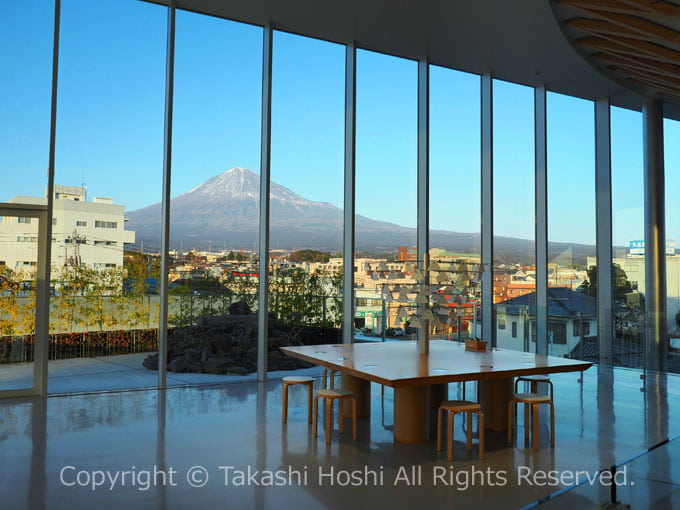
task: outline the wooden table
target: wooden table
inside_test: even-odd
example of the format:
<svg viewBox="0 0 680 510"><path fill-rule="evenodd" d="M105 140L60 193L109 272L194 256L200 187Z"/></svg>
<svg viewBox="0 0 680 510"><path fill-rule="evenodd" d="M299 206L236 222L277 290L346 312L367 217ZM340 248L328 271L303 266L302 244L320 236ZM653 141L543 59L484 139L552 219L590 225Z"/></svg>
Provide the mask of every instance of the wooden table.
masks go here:
<svg viewBox="0 0 680 510"><path fill-rule="evenodd" d="M279 348L287 355L338 371L343 374L343 388L353 391L358 401L358 413L360 417L370 417L370 381L394 388L394 441L409 443L427 441L429 436L429 418L431 409L447 398L446 387L447 383L478 380L480 399L485 415L486 428L505 431L507 424L507 407L513 391L513 378L522 375L532 375L587 370L593 363L503 349L495 349L485 352L465 351L464 344L443 340L431 340L429 355L420 355L416 342L405 341L378 343L335 344Z"/></svg>

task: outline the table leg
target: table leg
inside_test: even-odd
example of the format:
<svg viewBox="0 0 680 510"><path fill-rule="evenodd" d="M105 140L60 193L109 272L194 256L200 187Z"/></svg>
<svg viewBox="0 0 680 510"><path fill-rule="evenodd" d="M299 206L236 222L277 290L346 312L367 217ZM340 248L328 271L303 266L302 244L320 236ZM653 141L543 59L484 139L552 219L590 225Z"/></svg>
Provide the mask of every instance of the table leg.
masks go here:
<svg viewBox="0 0 680 510"><path fill-rule="evenodd" d="M343 373L342 376L342 388L352 392L356 400L357 418L366 418L370 417L370 381L362 379ZM341 399L344 401L345 409L345 414L348 415L351 413L351 403L349 399Z"/></svg>
<svg viewBox="0 0 680 510"><path fill-rule="evenodd" d="M429 386L430 390L429 399L430 403L430 407L436 411L442 402L448 400L448 384L438 384Z"/></svg>
<svg viewBox="0 0 680 510"><path fill-rule="evenodd" d="M479 381L479 399L485 419L485 428L490 430L503 431L507 431L508 411L508 406L513 394L513 378L504 378L502 379L492 379Z"/></svg>
<svg viewBox="0 0 680 510"><path fill-rule="evenodd" d="M429 441L430 388L427 386L419 386L417 387L398 387L394 389L394 441L404 443L416 443Z"/></svg>
<svg viewBox="0 0 680 510"><path fill-rule="evenodd" d="M429 414L429 421L430 437L431 439L436 437L437 427L437 414L440 404L448 399L448 384L438 384L429 386L429 403L430 407Z"/></svg>

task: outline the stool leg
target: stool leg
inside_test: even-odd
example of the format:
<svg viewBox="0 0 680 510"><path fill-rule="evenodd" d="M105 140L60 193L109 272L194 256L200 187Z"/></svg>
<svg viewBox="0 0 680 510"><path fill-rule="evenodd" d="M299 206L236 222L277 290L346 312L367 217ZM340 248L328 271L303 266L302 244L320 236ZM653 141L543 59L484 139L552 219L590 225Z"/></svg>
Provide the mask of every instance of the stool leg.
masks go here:
<svg viewBox="0 0 680 510"><path fill-rule="evenodd" d="M325 419L326 431L326 445L330 444L331 441L332 425L333 399L325 399L325 405L326 415Z"/></svg>
<svg viewBox="0 0 680 510"><path fill-rule="evenodd" d="M286 423L287 421L288 396L288 392L289 386L285 381L283 384L283 389L282 412L282 423Z"/></svg>
<svg viewBox="0 0 680 510"><path fill-rule="evenodd" d="M356 408L357 404L356 398L352 397L351 399L352 405L352 416L353 436L353 440L356 441L357 439L357 412Z"/></svg>
<svg viewBox="0 0 680 510"><path fill-rule="evenodd" d="M338 427L339 433L344 433L344 399L338 399L338 422L339 420Z"/></svg>
<svg viewBox="0 0 680 510"><path fill-rule="evenodd" d="M550 417L551 439L551 446L554 447L555 443L555 419L554 406L552 402L550 402Z"/></svg>
<svg viewBox="0 0 680 510"><path fill-rule="evenodd" d="M442 442L441 438L442 430L442 426L443 408L440 406L438 410L437 423L437 451L441 451L442 447Z"/></svg>
<svg viewBox="0 0 680 510"><path fill-rule="evenodd" d="M472 449L472 412L466 412L467 418L467 443L466 447L468 451Z"/></svg>
<svg viewBox="0 0 680 510"><path fill-rule="evenodd" d="M318 404L319 396L317 395L314 400L313 411L313 437L317 437L318 435Z"/></svg>
<svg viewBox="0 0 680 510"><path fill-rule="evenodd" d="M525 441L529 439L530 419L530 413L529 404L525 403L524 406L524 423Z"/></svg>
<svg viewBox="0 0 680 510"><path fill-rule="evenodd" d="M482 412L478 410L477 414L478 418L479 440L479 459L482 460L484 455L484 416Z"/></svg>
<svg viewBox="0 0 680 510"><path fill-rule="evenodd" d="M313 393L313 389L312 382L311 382L307 384L308 392L308 423L312 424L312 407Z"/></svg>
<svg viewBox="0 0 680 510"><path fill-rule="evenodd" d="M538 451L539 444L539 422L538 407L537 403L532 405L533 411L533 447L534 451Z"/></svg>
<svg viewBox="0 0 680 510"><path fill-rule="evenodd" d="M537 381L532 381L531 384L531 393L535 393L534 394L538 392L538 385Z"/></svg>
<svg viewBox="0 0 680 510"><path fill-rule="evenodd" d="M323 373L322 389L327 389L327 379L328 369L324 368Z"/></svg>
<svg viewBox="0 0 680 510"><path fill-rule="evenodd" d="M508 443L512 442L514 419L515 403L511 400L508 406Z"/></svg>
<svg viewBox="0 0 680 510"><path fill-rule="evenodd" d="M450 461L453 459L453 435L454 431L453 427L455 412L449 411L448 419L447 438L447 460Z"/></svg>
<svg viewBox="0 0 680 510"><path fill-rule="evenodd" d="M333 370L330 370L330 389L334 389L335 379L335 373L337 373Z"/></svg>

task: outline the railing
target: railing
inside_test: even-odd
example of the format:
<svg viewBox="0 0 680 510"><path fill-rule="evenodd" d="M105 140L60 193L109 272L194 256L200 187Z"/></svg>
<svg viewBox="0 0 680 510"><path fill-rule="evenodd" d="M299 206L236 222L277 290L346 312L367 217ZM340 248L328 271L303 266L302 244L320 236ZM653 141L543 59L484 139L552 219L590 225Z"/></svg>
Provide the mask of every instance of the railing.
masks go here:
<svg viewBox="0 0 680 510"><path fill-rule="evenodd" d="M132 330L102 331L52 334L49 338L49 360L55 360L73 358L105 356L151 352L156 351L158 343L158 329L134 329ZM32 362L34 354L34 335L21 335L0 337L0 364Z"/></svg>
<svg viewBox="0 0 680 510"><path fill-rule="evenodd" d="M589 494L597 493L596 501L590 501L602 508L631 508L624 505L632 499L632 492L635 488L635 484L628 478L633 470L631 466L635 461L661 447L667 446L671 443L678 441L680 436L669 439L665 439L654 445L620 462L599 470L586 476L578 483L562 489L526 506L521 510L527 510L536 508L543 504L563 498L569 493L577 491L582 488L590 489ZM601 488L608 489L602 492ZM649 490L643 488L639 490Z"/></svg>

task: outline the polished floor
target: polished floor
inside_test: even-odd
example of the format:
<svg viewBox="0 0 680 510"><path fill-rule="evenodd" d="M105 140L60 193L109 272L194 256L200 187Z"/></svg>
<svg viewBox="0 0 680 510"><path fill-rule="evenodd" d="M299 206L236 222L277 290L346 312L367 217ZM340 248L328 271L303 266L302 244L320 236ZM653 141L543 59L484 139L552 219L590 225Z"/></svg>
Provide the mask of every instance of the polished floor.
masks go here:
<svg viewBox="0 0 680 510"><path fill-rule="evenodd" d="M454 462L446 462L444 452L436 452L434 442L413 445L392 443L392 392L388 387L382 399L379 385L372 385L372 418L360 420L357 442L352 442L349 425L344 435L333 434L331 446L326 446L321 428L318 439L312 438L306 418L306 396L302 388L291 389L288 424L281 425L281 380L155 390L127 391L0 401L0 508L14 509L69 508L236 508L308 509L383 508L520 508L536 506L548 508L600 508L609 501L612 487L588 480L604 468L619 464L615 499L636 508L680 508L680 440L655 447L666 438L680 435L680 387L679 376L641 378L639 371L624 369L609 370L595 366L583 374L554 375L557 416L557 441L554 450L548 447L547 415L541 418L541 449L536 453L524 442L521 427L516 445L508 445L504 433L486 432L487 452L483 461L477 459L476 446L469 453L465 448L462 420L455 424ZM449 388L451 399L460 395L461 386L452 383ZM581 484L574 488L569 477L579 476ZM565 484L551 482L559 476Z"/></svg>
<svg viewBox="0 0 680 510"><path fill-rule="evenodd" d="M48 390L49 394L62 394L80 392L122 390L158 386L158 372L144 368L142 363L149 353L132 354L52 360L48 362L48 373L49 379ZM0 390L20 389L33 386L33 363L14 363L0 366ZM213 374L183 373L167 372L167 383L170 387L195 384L213 384L256 379L256 374L249 374L245 376L233 376Z"/></svg>

